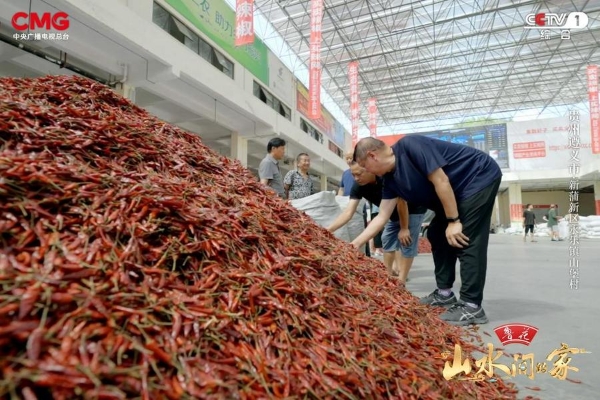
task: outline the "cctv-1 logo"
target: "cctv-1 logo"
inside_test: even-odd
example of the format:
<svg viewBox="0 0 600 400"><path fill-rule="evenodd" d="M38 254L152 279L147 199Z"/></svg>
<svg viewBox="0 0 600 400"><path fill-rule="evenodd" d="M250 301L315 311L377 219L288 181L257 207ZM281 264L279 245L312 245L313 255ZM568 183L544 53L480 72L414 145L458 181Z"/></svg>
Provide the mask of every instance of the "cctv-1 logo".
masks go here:
<svg viewBox="0 0 600 400"><path fill-rule="evenodd" d="M546 13L528 14L525 19L528 28L549 29L560 29L565 30L578 29L582 29L587 27L589 20L588 16L582 12L572 12L570 13L563 13L559 14L555 13Z"/></svg>

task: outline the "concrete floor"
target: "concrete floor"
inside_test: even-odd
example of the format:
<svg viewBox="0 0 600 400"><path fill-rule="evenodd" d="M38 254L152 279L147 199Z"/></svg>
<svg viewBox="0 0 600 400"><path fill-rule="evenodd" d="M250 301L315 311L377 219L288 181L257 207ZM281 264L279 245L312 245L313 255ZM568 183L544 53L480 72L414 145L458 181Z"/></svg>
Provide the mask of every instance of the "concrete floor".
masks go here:
<svg viewBox="0 0 600 400"><path fill-rule="evenodd" d="M573 354L570 366L579 368L578 372L570 370L567 377L578 380L580 384L554 378L549 373L536 375L533 381L523 375L511 378L520 390L519 399L531 396L545 400L600 399L600 240L581 239L579 264L580 272L580 285L578 290L570 290L569 261L569 241L552 242L547 238L537 238L537 243L523 242L522 237L496 234L490 236L488 271L483 305L490 321L480 329L492 336L481 335L485 343L492 343L495 349L501 347L512 353L535 354L535 363L546 362L546 357L563 343L576 348L583 348L592 354ZM433 271L433 261L431 255L420 255L415 260L406 288L418 297L429 294L435 287ZM537 327L539 331L530 345L512 344L503 347L493 329L506 323L523 323ZM497 361L509 367L512 363L512 357L505 356ZM454 288L457 295L461 284L458 280ZM547 364L552 368L555 358ZM539 391L532 390L527 387L538 387ZM503 376L504 372L498 371L499 376Z"/></svg>

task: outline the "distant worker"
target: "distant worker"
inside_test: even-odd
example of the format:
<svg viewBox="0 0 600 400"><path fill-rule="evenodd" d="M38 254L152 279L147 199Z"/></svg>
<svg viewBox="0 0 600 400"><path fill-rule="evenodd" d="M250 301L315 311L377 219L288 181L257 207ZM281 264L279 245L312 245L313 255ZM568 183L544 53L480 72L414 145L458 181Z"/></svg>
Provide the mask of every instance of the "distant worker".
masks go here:
<svg viewBox="0 0 600 400"><path fill-rule="evenodd" d="M286 194L286 198L290 200L300 199L312 195L314 192L313 181L308 172L310 167L310 156L306 153L300 153L296 159L297 169L289 171L284 178L284 189Z"/></svg>
<svg viewBox="0 0 600 400"><path fill-rule="evenodd" d="M537 242L534 239L534 230L536 222L536 218L535 213L531 210L533 210L533 206L531 204L527 204L523 214L524 241L526 243L527 235L530 231L531 242Z"/></svg>
<svg viewBox="0 0 600 400"><path fill-rule="evenodd" d="M268 186L276 192L281 198L285 198L285 190L283 185L283 181L278 162L284 158L286 142L280 138L273 138L268 142L267 149L268 154L265 157L260 163L258 172L261 183Z"/></svg>
<svg viewBox="0 0 600 400"><path fill-rule="evenodd" d="M561 217L557 216L556 205L551 203L550 209L544 218L543 217L544 221L547 221L547 226L550 230L551 241L562 241L559 235L559 228L558 223L561 219Z"/></svg>
<svg viewBox="0 0 600 400"><path fill-rule="evenodd" d="M372 173L384 177L384 191L378 216L353 243L356 248L375 235L402 201L422 205L436 213L428 228L428 237L431 242L437 288L429 295L421 299L422 304L448 307L447 311L440 315L441 319L456 325L482 324L489 322L482 305L487 268L487 256L491 217L502 174L499 164L485 152L463 145L452 143L419 135L407 135L391 147L380 140L371 137L361 139L355 147L355 161ZM460 274L462 283L459 302L453 292L456 275L456 260L460 260Z"/></svg>
<svg viewBox="0 0 600 400"><path fill-rule="evenodd" d="M340 187L338 193L339 196L349 196L355 181L350 168L352 164L353 153L348 153L344 156L349 168L343 172L341 180Z"/></svg>

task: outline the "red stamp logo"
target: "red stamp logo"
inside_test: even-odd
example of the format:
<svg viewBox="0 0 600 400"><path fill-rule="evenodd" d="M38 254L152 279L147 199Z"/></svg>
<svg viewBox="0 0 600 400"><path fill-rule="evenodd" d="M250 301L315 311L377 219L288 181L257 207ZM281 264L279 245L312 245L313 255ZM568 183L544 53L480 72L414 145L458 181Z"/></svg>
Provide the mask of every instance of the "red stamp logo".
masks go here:
<svg viewBox="0 0 600 400"><path fill-rule="evenodd" d="M500 326L494 329L494 331L503 345L512 344L523 344L528 346L533 340L539 329L530 325L518 323L512 323Z"/></svg>

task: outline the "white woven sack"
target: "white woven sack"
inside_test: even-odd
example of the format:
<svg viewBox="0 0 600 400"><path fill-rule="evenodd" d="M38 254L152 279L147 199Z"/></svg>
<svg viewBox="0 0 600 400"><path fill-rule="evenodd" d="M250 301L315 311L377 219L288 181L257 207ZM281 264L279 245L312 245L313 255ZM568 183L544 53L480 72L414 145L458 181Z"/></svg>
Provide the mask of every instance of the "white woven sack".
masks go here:
<svg viewBox="0 0 600 400"><path fill-rule="evenodd" d="M292 200L291 203L296 209L303 211L315 221L319 225L326 228L341 214L341 210L335 198L334 192L324 191L300 199ZM342 240L349 242L349 235L346 227L342 227L335 232L334 235Z"/></svg>
<svg viewBox="0 0 600 400"><path fill-rule="evenodd" d="M365 199L361 199L356 210L353 214L352 218L346 225L349 237L349 241L352 241L361 234L364 230L363 208L365 203ZM350 201L349 196L336 196L336 201L343 213Z"/></svg>

